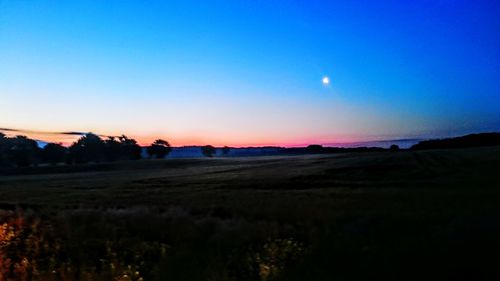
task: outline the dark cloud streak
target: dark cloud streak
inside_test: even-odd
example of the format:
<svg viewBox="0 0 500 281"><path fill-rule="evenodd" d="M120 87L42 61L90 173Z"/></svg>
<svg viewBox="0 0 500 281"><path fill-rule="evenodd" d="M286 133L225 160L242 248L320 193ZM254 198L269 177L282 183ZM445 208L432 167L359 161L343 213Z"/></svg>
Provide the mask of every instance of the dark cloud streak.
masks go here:
<svg viewBox="0 0 500 281"><path fill-rule="evenodd" d="M88 134L92 132L78 132L74 131L60 132L40 131L30 130L19 129L9 128L0 128L0 132L4 132L22 134L31 134L52 135L58 135L79 136L83 136ZM120 136L111 136L99 134L95 134L98 136L104 138L109 138L114 137L116 138Z"/></svg>
<svg viewBox="0 0 500 281"><path fill-rule="evenodd" d="M89 133L81 132L73 132L75 131L67 132L55 132L39 131L27 130L8 128L0 128L0 131L7 132L18 133L37 134L43 134L62 135L69 135L82 136L87 134Z"/></svg>

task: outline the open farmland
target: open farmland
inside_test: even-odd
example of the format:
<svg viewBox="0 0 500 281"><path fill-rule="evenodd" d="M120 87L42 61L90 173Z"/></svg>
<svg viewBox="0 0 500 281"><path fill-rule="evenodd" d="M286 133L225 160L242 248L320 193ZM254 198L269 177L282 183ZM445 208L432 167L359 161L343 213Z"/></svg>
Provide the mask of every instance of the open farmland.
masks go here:
<svg viewBox="0 0 500 281"><path fill-rule="evenodd" d="M194 280L356 280L372 278L391 280L498 280L500 273L498 266L500 246L500 147L471 149L356 153L344 154L234 158L145 160L123 163L36 167L0 171L0 224L13 229L13 233L4 230L0 247L0 279L36 278L42 280Z"/></svg>

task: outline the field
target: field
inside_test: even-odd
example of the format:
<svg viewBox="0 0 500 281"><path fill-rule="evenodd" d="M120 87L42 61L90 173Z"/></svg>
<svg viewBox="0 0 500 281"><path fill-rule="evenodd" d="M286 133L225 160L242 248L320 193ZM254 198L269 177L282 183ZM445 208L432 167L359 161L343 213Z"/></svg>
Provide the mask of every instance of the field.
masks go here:
<svg viewBox="0 0 500 281"><path fill-rule="evenodd" d="M290 280L500 280L500 147L470 149L382 152L296 156L147 160L120 163L28 168L5 171L0 176L0 229L0 280Z"/></svg>

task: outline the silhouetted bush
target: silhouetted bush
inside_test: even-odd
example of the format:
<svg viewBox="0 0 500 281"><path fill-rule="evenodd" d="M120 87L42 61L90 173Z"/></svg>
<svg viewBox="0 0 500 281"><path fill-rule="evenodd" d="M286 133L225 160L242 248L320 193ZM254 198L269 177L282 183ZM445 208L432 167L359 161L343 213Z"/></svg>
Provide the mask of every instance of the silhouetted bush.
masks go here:
<svg viewBox="0 0 500 281"><path fill-rule="evenodd" d="M116 137L107 137L109 138L104 141L105 143L105 150L104 154L107 161L114 161L118 160L121 156L121 145L119 141L117 141Z"/></svg>
<svg viewBox="0 0 500 281"><path fill-rule="evenodd" d="M68 152L67 148L59 144L53 143L48 143L42 150L42 160L47 163L55 164L60 163L65 161Z"/></svg>
<svg viewBox="0 0 500 281"><path fill-rule="evenodd" d="M393 151L398 151L400 149L398 145L394 144L390 146L390 150Z"/></svg>
<svg viewBox="0 0 500 281"><path fill-rule="evenodd" d="M206 145L206 146L201 147L201 151L204 156L209 157L213 157L216 151L215 147L214 147L210 145Z"/></svg>
<svg viewBox="0 0 500 281"><path fill-rule="evenodd" d="M100 162L104 159L105 146L105 142L98 136L94 134L90 133L83 136L76 142L72 144L69 148L70 156L72 160L77 163Z"/></svg>
<svg viewBox="0 0 500 281"><path fill-rule="evenodd" d="M108 139L104 141L104 152L105 160L109 161L124 160L137 160L141 158L141 154L142 148L137 144L136 140L129 138L123 135L119 137L108 137Z"/></svg>
<svg viewBox="0 0 500 281"><path fill-rule="evenodd" d="M159 159L165 158L171 151L171 147L169 143L166 141L161 139L157 139L152 145L147 148L147 152L150 158L154 158Z"/></svg>
<svg viewBox="0 0 500 281"><path fill-rule="evenodd" d="M227 146L224 146L222 149L222 154L225 155L229 154L230 150L231 149Z"/></svg>
<svg viewBox="0 0 500 281"><path fill-rule="evenodd" d="M6 157L10 163L20 167L25 167L38 164L40 156L40 149L36 141L30 139L24 136L17 136L13 138L8 138L7 144Z"/></svg>
<svg viewBox="0 0 500 281"><path fill-rule="evenodd" d="M8 147L7 144L7 140L6 135L0 132L0 167L3 166L7 165L6 152Z"/></svg>
<svg viewBox="0 0 500 281"><path fill-rule="evenodd" d="M136 140L129 138L124 135L123 135L119 137L120 145L120 150L121 154L124 159L133 160L137 160L141 158L141 151L142 151L141 147L137 144Z"/></svg>
<svg viewBox="0 0 500 281"><path fill-rule="evenodd" d="M320 153L325 150L324 149L322 145L313 144L308 146L307 145L306 150L310 153Z"/></svg>

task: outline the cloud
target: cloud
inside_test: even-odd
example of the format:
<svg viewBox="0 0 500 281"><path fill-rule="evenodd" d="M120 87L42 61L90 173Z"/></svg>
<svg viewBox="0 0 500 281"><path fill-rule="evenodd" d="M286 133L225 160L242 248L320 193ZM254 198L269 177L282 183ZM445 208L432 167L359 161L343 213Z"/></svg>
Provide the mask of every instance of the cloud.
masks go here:
<svg viewBox="0 0 500 281"><path fill-rule="evenodd" d="M73 131L67 132L57 132L39 131L27 130L8 128L0 128L0 131L6 132L17 133L36 134L48 134L61 135L65 135L82 136L87 134L89 133L83 132L77 132Z"/></svg>

